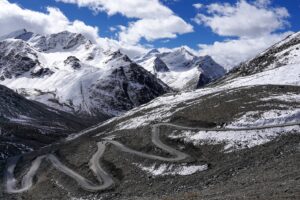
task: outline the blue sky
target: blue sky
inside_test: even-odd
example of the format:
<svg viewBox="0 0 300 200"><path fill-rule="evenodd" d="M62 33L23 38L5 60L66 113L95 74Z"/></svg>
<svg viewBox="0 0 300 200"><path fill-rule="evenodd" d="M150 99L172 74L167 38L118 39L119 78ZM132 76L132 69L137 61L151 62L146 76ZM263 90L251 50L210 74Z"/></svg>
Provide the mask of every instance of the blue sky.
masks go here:
<svg viewBox="0 0 300 200"><path fill-rule="evenodd" d="M157 47L165 47L172 48L184 45L190 46L192 48L196 48L198 43L209 44L215 41L221 41L227 38L213 33L209 27L198 25L191 20L197 14L198 10L193 7L193 4L200 3L210 3L226 2L234 4L237 0L228 0L222 1L218 0L214 1L202 0L180 0L176 1L160 1L165 5L169 7L176 14L194 26L194 32L181 35L174 39L159 39L151 42L143 40L140 43L147 44L151 44ZM68 4L51 0L44 0L40 1L34 0L10 0L10 2L18 4L25 8L42 12L46 12L46 6L57 7L71 20L75 20L78 19L84 21L86 24L99 27L101 37L102 36L117 39L114 32L110 32L110 27L121 25L126 26L131 20L119 14L109 16L104 12L100 12L96 14L88 8L84 7L79 8L76 4ZM277 7L286 7L290 14L288 20L291 26L286 28L292 31L296 31L300 30L300 25L299 21L300 17L300 0L272 0L272 6ZM284 29L279 31L285 31Z"/></svg>
<svg viewBox="0 0 300 200"><path fill-rule="evenodd" d="M130 49L131 52L137 52L142 49L157 48L173 48L185 45L191 48L199 54L209 54L219 62L223 62L227 65L233 65L250 57L261 51L289 34L300 30L300 0L173 0L49 0L0 0L3 4L0 8L0 27L6 27L1 29L0 34L19 28L27 28L40 33L52 33L64 29L79 31L92 37L109 38L125 49ZM49 10L48 7L57 8L57 10ZM10 10L17 13L9 13L4 10ZM56 27L56 21L61 26ZM74 21L81 21L75 25ZM129 5L140 6L136 8ZM132 46L140 47L136 49ZM199 5L197 9L195 4ZM35 12L27 12L29 10Z"/></svg>

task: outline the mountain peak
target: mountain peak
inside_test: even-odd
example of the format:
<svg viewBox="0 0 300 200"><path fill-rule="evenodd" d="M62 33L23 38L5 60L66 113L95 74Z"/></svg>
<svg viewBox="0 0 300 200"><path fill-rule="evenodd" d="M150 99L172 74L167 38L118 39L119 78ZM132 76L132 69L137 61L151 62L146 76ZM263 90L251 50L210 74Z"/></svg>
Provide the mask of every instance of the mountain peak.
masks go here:
<svg viewBox="0 0 300 200"><path fill-rule="evenodd" d="M151 49L147 54L147 55L152 54L157 54L161 52L157 49Z"/></svg>
<svg viewBox="0 0 300 200"><path fill-rule="evenodd" d="M156 57L153 64L154 64L154 71L155 73L160 72L168 72L170 71L166 64L158 57Z"/></svg>
<svg viewBox="0 0 300 200"><path fill-rule="evenodd" d="M183 46L181 47L176 51L178 51L185 54L192 56L196 57L195 56L195 55L189 51L186 47Z"/></svg>
<svg viewBox="0 0 300 200"><path fill-rule="evenodd" d="M20 39L22 38L18 38L25 34L29 32L25 29L19 29L21 30L17 30L5 35L1 36L0 39L0 40L11 39Z"/></svg>
<svg viewBox="0 0 300 200"><path fill-rule="evenodd" d="M48 50L55 51L68 50L74 48L75 48L81 45L84 45L90 42L85 36L79 33L74 33L67 31L63 31L58 33L46 35L34 35L28 42L35 48L40 51L50 51Z"/></svg>
<svg viewBox="0 0 300 200"><path fill-rule="evenodd" d="M137 57L135 60L140 63L141 62L142 62L150 58L155 57L160 54L160 51L157 49L152 49L145 54L140 57Z"/></svg>

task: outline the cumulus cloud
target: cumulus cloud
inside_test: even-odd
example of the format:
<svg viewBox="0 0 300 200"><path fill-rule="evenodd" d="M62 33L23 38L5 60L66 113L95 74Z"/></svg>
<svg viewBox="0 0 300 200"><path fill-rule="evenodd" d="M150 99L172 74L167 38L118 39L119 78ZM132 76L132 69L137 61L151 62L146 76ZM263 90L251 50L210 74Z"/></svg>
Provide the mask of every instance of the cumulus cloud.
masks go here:
<svg viewBox="0 0 300 200"><path fill-rule="evenodd" d="M128 26L122 29L119 35L120 41L131 44L136 44L143 38L149 41L165 38L175 38L179 34L189 33L193 31L193 27L182 19L174 14L172 10L165 6L157 0L88 0L55 0L57 1L76 4L80 7L87 7L97 12L105 12L109 15L114 15L118 13L128 18L133 19Z"/></svg>
<svg viewBox="0 0 300 200"><path fill-rule="evenodd" d="M274 31L282 28L287 25L286 19L289 15L288 11L284 8L276 8L266 7L269 3L269 1L263 0L256 1L253 5L244 0L242 0L233 5L226 3L222 4L214 3L207 6L207 14L203 14L199 13L194 19L195 22L199 24L203 24L209 27L216 33L222 36L255 37L268 34Z"/></svg>
<svg viewBox="0 0 300 200"><path fill-rule="evenodd" d="M97 12L99 11L103 11L110 15L114 15L119 13L129 18L151 18L155 17L160 18L168 16L174 13L168 8L164 6L157 0L55 0L60 2L76 4L80 7L87 7ZM155 14L155 16L152 15Z"/></svg>
<svg viewBox="0 0 300 200"><path fill-rule="evenodd" d="M83 34L91 40L96 41L98 37L98 28L87 25L83 22L78 20L70 21L58 8L48 7L47 6L46 13L38 12L22 8L16 4L9 3L7 0L0 0L0 28L0 36L16 30L23 28L25 28L34 32L42 34L48 34L55 33L66 30L73 32L77 32Z"/></svg>
<svg viewBox="0 0 300 200"><path fill-rule="evenodd" d="M210 27L213 32L221 36L228 37L235 37L235 39L228 38L221 42L216 42L210 45L204 44L199 45L201 54L207 54L211 55L220 63L224 65L228 68L231 68L248 59L254 56L271 45L280 40L289 33L285 33L277 34L278 30L288 27L287 19L289 16L287 9L283 7L271 7L271 0L260 0L252 1L251 3L245 0L239 0L236 4L222 3L213 3L205 6L207 9L205 13L198 13L193 20L198 24Z"/></svg>
<svg viewBox="0 0 300 200"><path fill-rule="evenodd" d="M79 20L71 21L57 8L49 7L46 8L46 12L44 13L21 8L20 6L16 4L10 3L6 0L0 0L0 28L0 36L5 35L11 32L24 28L30 31L41 34L49 34L56 33L67 30L71 32L81 33L94 42L95 42L105 49L115 50L119 49L125 53L132 57L139 55L147 51L143 46L139 45L129 45L112 39L100 37L99 35L99 31L97 27L90 26Z"/></svg>
<svg viewBox="0 0 300 200"><path fill-rule="evenodd" d="M136 44L143 36L146 40L151 41L162 38L176 38L178 34L182 34L191 31L190 27L185 27L186 23L180 18L176 16L170 16L165 18L162 20L158 18L149 18L142 19L130 24L129 27L124 29L119 35L120 40L126 42L126 43L135 44Z"/></svg>

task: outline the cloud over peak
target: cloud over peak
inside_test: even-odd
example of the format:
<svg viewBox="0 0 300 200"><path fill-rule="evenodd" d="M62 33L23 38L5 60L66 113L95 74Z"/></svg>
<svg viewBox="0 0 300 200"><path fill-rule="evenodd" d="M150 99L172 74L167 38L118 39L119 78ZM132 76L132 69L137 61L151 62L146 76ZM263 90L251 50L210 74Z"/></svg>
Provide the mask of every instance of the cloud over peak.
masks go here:
<svg viewBox="0 0 300 200"><path fill-rule="evenodd" d="M44 34L48 34L55 33L67 30L67 31L81 33L85 35L88 38L95 41L97 40L99 31L97 27L90 26L79 20L71 21L57 8L49 7L46 8L46 13L39 12L25 9L22 8L16 4L9 3L7 0L0 0L0 35L3 35L16 30L23 28L25 28L36 33Z"/></svg>
<svg viewBox="0 0 300 200"><path fill-rule="evenodd" d="M99 12L105 12L110 15L120 14L128 18L132 19L127 27L123 27L120 31L119 36L120 41L131 44L136 44L143 38L149 41L166 38L175 38L179 34L189 33L193 31L193 27L188 23L178 16L174 14L174 12L157 0L97 0L55 0L60 2L76 4L80 7L87 7L95 11Z"/></svg>

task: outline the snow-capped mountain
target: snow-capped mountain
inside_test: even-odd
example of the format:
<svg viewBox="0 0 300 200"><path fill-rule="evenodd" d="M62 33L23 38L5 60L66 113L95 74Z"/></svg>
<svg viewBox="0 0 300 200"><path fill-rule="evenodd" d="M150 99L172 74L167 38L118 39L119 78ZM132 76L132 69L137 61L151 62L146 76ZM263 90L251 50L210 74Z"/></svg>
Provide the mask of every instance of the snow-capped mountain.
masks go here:
<svg viewBox="0 0 300 200"><path fill-rule="evenodd" d="M33 72L34 68L39 65L38 57L37 52L33 49L25 42L21 40L9 39L0 42L0 78L2 81L6 79L11 79L14 77L16 77L29 72Z"/></svg>
<svg viewBox="0 0 300 200"><path fill-rule="evenodd" d="M89 116L95 116L101 119L117 115L142 104L148 102L154 98L170 91L169 87L154 76L136 64L119 51L113 52L105 51L85 38L83 35L65 31L60 33L45 36L21 30L3 37L0 43L0 83L15 90L29 99L38 101L57 109L73 113L77 113Z"/></svg>
<svg viewBox="0 0 300 200"><path fill-rule="evenodd" d="M154 74L160 79L172 88L177 90L188 89L195 89L203 86L212 81L217 79L221 77L226 73L225 69L214 61L210 56L200 57L194 55L185 48L181 47L170 52L160 53L159 50L155 49L152 50L140 57L135 59L137 63L144 67L147 70Z"/></svg>
<svg viewBox="0 0 300 200"><path fill-rule="evenodd" d="M285 49L292 49L293 55L288 54L277 57L289 63L273 68L271 63L261 72L257 71L249 74L236 74L199 90L177 92L164 95L148 103L133 109L120 116L111 119L76 134L59 144L24 156L19 160L11 159L3 170L4 176L0 176L0 181L6 190L0 190L0 195L3 199L18 198L35 200L46 199L159 199L240 199L246 197L260 199L283 197L293 199L298 193L298 163L300 136L300 64L295 55L299 55L298 43ZM65 63L74 63L75 69L81 69L81 59L70 57ZM109 57L114 60L123 54L117 52ZM165 65L160 66L155 71L166 70ZM261 67L265 60L257 63ZM242 190L236 190L237 186Z"/></svg>

